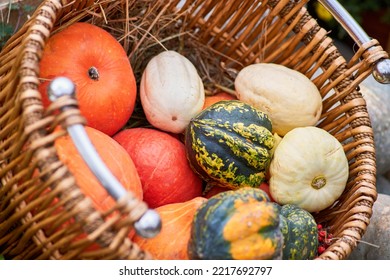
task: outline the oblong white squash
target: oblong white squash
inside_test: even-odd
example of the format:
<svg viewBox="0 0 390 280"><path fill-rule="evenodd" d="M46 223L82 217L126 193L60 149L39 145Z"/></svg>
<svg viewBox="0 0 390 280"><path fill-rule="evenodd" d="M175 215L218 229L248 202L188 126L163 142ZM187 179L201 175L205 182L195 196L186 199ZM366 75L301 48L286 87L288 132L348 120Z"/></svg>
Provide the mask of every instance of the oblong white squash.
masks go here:
<svg viewBox="0 0 390 280"><path fill-rule="evenodd" d="M257 108L267 114L271 119L273 126L273 131L282 136L295 127L301 127L315 125L321 116L322 108L322 98L319 91L313 82L302 73L279 64L267 63L259 63L246 66L238 73L234 83L238 99L247 103Z"/></svg>
<svg viewBox="0 0 390 280"><path fill-rule="evenodd" d="M271 195L276 202L280 204L295 204L310 212L315 212L320 211L332 205L341 195L344 191L349 174L349 167L348 160L341 144L336 138L326 131L320 128L311 126L296 128L288 132L282 139L275 150L273 158L270 165L270 178L269 183Z"/></svg>
<svg viewBox="0 0 390 280"><path fill-rule="evenodd" d="M142 75L140 86L140 97L142 106L148 121L155 127L168 132L177 133L183 132L192 118L201 111L204 104L205 99L203 82L199 76L195 67L186 57L174 51L164 51L152 58L148 63Z"/></svg>

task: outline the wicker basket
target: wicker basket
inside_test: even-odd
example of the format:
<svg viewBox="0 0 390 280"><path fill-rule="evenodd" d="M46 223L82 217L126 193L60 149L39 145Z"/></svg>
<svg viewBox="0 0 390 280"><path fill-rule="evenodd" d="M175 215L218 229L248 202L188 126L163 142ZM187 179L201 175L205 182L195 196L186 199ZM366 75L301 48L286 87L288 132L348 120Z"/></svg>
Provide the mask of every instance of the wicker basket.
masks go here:
<svg viewBox="0 0 390 280"><path fill-rule="evenodd" d="M84 121L77 110L55 114L63 104L56 104L47 112L43 108L38 90L39 63L43 48L49 36L74 22L87 21L111 31L122 44L139 71L135 73L138 79L143 67L155 50L162 51L162 46L180 51L189 56L200 71L209 94L221 87L231 88L234 75L245 65L258 62L272 62L282 64L299 71L314 81L323 96L323 111L318 126L328 131L342 143L349 161L350 175L344 193L333 206L314 215L316 219L328 227L335 237L331 246L318 257L322 259L346 259L362 237L369 223L376 196L376 166L373 133L365 102L359 90L359 83L371 74L373 63L389 56L374 39L360 48L349 62L344 59L327 34L305 10L306 1L284 0L257 1L215 0L170 1L124 0L45 0L15 36L9 40L0 55L0 165L0 253L12 259L149 259L150 254L141 250L127 236L133 224L146 210L145 204L133 198L131 204L117 203L113 209L104 213L98 212L87 197L83 195L76 184L73 176L58 158L53 143L55 139L67 132L52 129L57 123L66 126ZM101 249L90 251L84 249L94 243L100 244ZM208 58L199 62L199 56ZM34 176L38 169L40 176ZM83 238L74 239L83 234Z"/></svg>

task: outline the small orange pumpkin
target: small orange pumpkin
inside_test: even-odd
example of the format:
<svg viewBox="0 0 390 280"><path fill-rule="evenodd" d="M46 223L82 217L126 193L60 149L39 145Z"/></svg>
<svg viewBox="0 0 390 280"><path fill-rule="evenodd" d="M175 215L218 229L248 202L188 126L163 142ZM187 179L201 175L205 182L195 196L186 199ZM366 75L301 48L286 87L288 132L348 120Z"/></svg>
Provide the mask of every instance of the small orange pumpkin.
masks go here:
<svg viewBox="0 0 390 280"><path fill-rule="evenodd" d="M224 92L219 92L213 95L206 96L203 108L204 109L208 107L213 104L222 100L237 100L237 98L231 94Z"/></svg>
<svg viewBox="0 0 390 280"><path fill-rule="evenodd" d="M194 216L196 211L207 199L203 197L197 197L185 202L168 204L159 207L155 209L160 215L162 222L162 228L160 232L155 238L145 239L136 235L133 237L133 241L137 244L144 250L148 251L152 256L154 258L160 260L189 260L187 249Z"/></svg>
<svg viewBox="0 0 390 280"><path fill-rule="evenodd" d="M128 120L132 114L136 100L137 88L134 74L127 55L120 43L109 33L103 29L89 23L77 22L50 37L45 46L40 64L40 77L42 82L39 87L45 107L50 103L47 96L47 87L51 79L60 76L65 76L71 79L76 85L76 94L82 115L86 117L89 126L97 129L111 136L121 128Z"/></svg>

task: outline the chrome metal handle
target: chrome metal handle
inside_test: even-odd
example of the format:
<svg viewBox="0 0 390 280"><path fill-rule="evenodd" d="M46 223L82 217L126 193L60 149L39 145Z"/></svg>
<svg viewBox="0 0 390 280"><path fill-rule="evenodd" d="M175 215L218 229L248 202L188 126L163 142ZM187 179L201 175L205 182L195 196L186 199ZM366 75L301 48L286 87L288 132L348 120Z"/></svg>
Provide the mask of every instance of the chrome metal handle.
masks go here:
<svg viewBox="0 0 390 280"><path fill-rule="evenodd" d="M332 15L340 24L346 31L356 43L359 47L368 42L372 40L362 28L349 13L337 0L318 0ZM385 84L390 84L390 59L381 59L374 65L372 74L376 81Z"/></svg>
<svg viewBox="0 0 390 280"><path fill-rule="evenodd" d="M127 197L127 191L105 164L99 155L89 138L83 125L79 124L74 124L67 127L67 131L74 143L78 151L90 169L109 194L112 197L117 201ZM148 209L140 219L134 223L134 227L138 235L147 238L153 237L159 233L161 229L161 220L156 210ZM75 85L71 80L65 77L57 77L49 84L48 91L49 99L53 101L65 95L75 96ZM61 109L66 111L66 108Z"/></svg>

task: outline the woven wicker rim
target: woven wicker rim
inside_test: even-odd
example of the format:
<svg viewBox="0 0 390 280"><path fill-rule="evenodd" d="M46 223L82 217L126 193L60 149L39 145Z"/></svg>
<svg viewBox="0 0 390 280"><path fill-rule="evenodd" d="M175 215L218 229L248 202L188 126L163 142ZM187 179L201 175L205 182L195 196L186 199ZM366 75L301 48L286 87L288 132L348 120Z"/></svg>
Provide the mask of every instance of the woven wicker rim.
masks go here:
<svg viewBox="0 0 390 280"><path fill-rule="evenodd" d="M39 80L39 61L46 41L52 33L71 22L88 20L102 27L107 19L102 12L106 9L122 9L134 7L138 1L72 1L46 0L38 8L32 17L15 36L9 40L0 54L1 146L0 197L0 251L13 258L64 259L80 258L127 259L146 259L152 257L126 237L134 221L146 210L146 206L129 195L135 203L127 207L119 202L114 209L104 214L96 211L88 198L81 193L72 175L58 159L52 142L65 132L49 133L44 129L50 124L61 124L65 127L74 123L85 123L77 110L55 116L56 109L72 101L62 99L46 112L43 108L38 90ZM347 64L327 34L307 12L304 6L306 1L281 0L259 1L184 1L184 5L178 7L180 0L172 1L155 1L160 11L183 15L186 30L193 33L198 42L209 45L227 69L237 70L248 64L262 61L279 63L300 71L313 80L323 96L323 114L318 125L331 133L342 143L350 164L350 175L345 191L338 201L330 208L315 214L317 221L328 225L336 240L319 258L324 259L346 259L366 231L377 195L375 185L376 167L373 133L365 102L357 86L371 73L373 63L388 56L375 39L360 48ZM27 203L26 199L34 191L42 192L51 186L50 202L55 195L66 210L61 218L41 209L41 216L32 214L31 210L47 202L43 198ZM47 224L64 221L72 217L78 222L56 235L46 236L43 229ZM104 248L93 252L82 251L94 241ZM69 241L83 231L87 233L87 238L73 244ZM38 168L42 174L41 181L34 180L32 174ZM31 178L21 186L16 183L22 178ZM105 219L115 211L120 212L112 220ZM318 70L322 70L321 75L315 76ZM27 142L29 149L23 149Z"/></svg>

